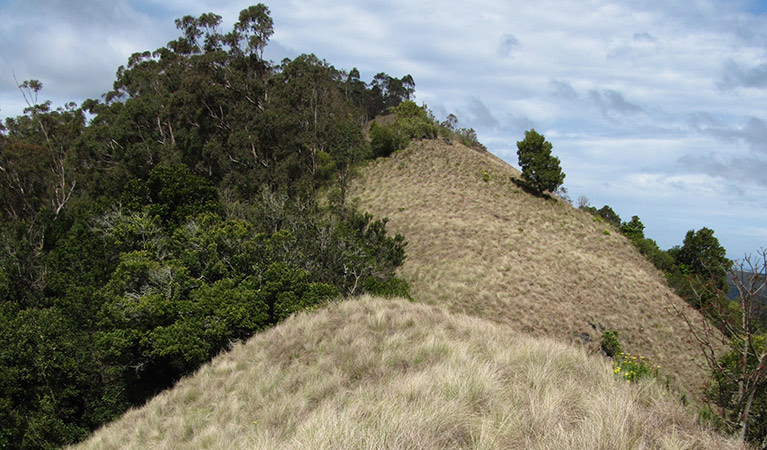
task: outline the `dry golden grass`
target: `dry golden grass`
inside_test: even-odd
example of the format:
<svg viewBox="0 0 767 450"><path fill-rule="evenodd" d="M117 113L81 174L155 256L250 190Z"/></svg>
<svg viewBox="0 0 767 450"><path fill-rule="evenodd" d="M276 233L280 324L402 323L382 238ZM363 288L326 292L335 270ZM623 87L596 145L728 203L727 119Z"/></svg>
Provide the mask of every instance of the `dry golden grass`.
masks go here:
<svg viewBox="0 0 767 450"><path fill-rule="evenodd" d="M666 309L672 304L694 316L695 312L668 289L660 273L637 252L627 239L605 224L561 201L547 200L527 194L510 181L510 177L519 177L518 171L492 155L471 150L459 144L449 145L437 140L416 142L389 158L379 159L362 169L350 195L358 197L362 208L390 219L389 229L404 234L408 241L408 257L400 273L410 283L416 300L446 306L452 311L482 317L534 336L552 337L564 342L580 343L591 340L587 345L592 351L598 347L602 328L618 330L625 350L649 358L662 366L662 373L671 376L693 392L699 393L707 373L701 367L703 361L683 321Z"/></svg>
<svg viewBox="0 0 767 450"><path fill-rule="evenodd" d="M733 441L701 429L676 398L653 380L632 384L617 380L605 359L587 353L598 345L601 327L619 330L625 349L659 362L663 371L684 381L685 387L699 388L705 373L694 363L698 355L683 323L665 309L670 305L687 306L666 288L659 274L618 234L564 203L529 196L508 180L518 172L492 155L434 141L414 143L407 150L369 164L352 190L367 210L390 218L390 229L408 236L408 258L400 273L411 282L417 303L366 297L335 304L311 314L299 314L225 353L171 389L98 431L82 448L170 449L183 448L345 449L354 448L585 448L743 448Z"/></svg>
<svg viewBox="0 0 767 450"><path fill-rule="evenodd" d="M311 314L300 314L230 350L139 409L133 410L98 432L78 448L111 449L252 449L375 449L516 448L520 449L739 448L734 442L699 429L678 402L653 382L630 384L616 380L605 360L577 348L551 340L528 337L487 320L449 312L442 307L366 297L335 304Z"/></svg>

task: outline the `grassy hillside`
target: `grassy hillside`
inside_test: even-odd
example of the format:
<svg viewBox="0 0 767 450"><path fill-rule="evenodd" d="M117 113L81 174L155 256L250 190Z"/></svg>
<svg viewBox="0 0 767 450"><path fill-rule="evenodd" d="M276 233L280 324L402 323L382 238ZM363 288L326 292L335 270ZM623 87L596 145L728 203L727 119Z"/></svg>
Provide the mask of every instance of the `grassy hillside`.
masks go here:
<svg viewBox="0 0 767 450"><path fill-rule="evenodd" d="M442 307L365 297L295 316L225 353L173 388L103 429L78 448L108 449L249 448L335 449L340 448L543 448L739 448L730 441L698 430L686 412L655 383L626 384L616 381L607 362L580 349L550 340L528 337L488 320L451 313Z"/></svg>
<svg viewBox="0 0 767 450"><path fill-rule="evenodd" d="M666 309L688 307L665 286L659 273L619 234L562 201L532 197L509 180L519 172L492 155L439 141L420 141L388 158L376 160L362 169L352 191L364 208L390 218L389 228L408 236L408 258L400 274L411 282L415 303L366 297L335 303L312 313L301 313L233 348L159 396L96 433L82 448L522 448L739 448L736 443L699 429L690 413L681 406L677 393L666 391L662 380L627 383L616 378L608 361L595 353L602 329L618 329L625 349L652 360L693 392L701 386L705 372L696 365L698 354L683 323Z"/></svg>
<svg viewBox="0 0 767 450"><path fill-rule="evenodd" d="M408 256L400 274L409 281L416 300L446 306L451 310L487 319L533 336L549 337L597 348L603 328L618 330L625 351L645 356L660 365L663 373L679 380L694 392L701 388L706 373L698 366L703 362L685 324L667 309L671 306L688 309L687 304L667 288L660 273L639 254L627 239L605 224L561 201L547 200L530 195L519 189L509 178L520 176L517 170L490 154L472 150L461 145L432 140L416 142L389 158L376 160L363 169L350 195L359 197L363 208L390 219L389 228L408 238Z"/></svg>

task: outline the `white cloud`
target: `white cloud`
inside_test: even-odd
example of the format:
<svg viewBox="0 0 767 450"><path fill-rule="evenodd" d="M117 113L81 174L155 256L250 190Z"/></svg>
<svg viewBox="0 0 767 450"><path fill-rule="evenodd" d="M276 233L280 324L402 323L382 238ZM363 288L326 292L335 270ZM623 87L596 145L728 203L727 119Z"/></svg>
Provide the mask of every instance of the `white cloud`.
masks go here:
<svg viewBox="0 0 767 450"><path fill-rule="evenodd" d="M483 143L513 164L517 162L514 144L531 126L545 133L561 158L572 194L586 194L630 215L640 213L650 236L660 232L659 242L679 242L693 219L729 235L724 240L739 248L757 247L759 234L743 232L746 227L760 230L764 217L752 214L756 169L764 170L767 91L767 16L754 14L748 0L686 0L621 2L613 0L515 2L442 0L374 2L370 0L353 2L287 0L269 3L276 29L266 56L276 60L310 51L340 68L357 67L367 81L380 70L395 76L412 74L417 84L417 101L426 101L437 114L457 113L462 125L475 127ZM110 88L116 69L133 51L154 50L176 36L173 18L210 11L222 14L225 30L236 20L238 11L253 3L247 0L116 0L109 3L95 0L11 0L0 4L0 37L5 44L0 52L0 114L20 114L21 103L10 73L14 69L19 79L37 78L45 82L44 96L58 103L98 96ZM741 225L722 220L723 214L744 219Z"/></svg>
<svg viewBox="0 0 767 450"><path fill-rule="evenodd" d="M121 0L106 2L84 0L62 1L26 1L12 0L0 6L4 19L0 33L0 37L5 43L1 59L3 64L0 70L0 85L4 91L14 90L14 72L19 81L27 79L39 79L44 84L43 97L55 99L57 103L72 100L82 100L87 97L97 97L110 88L117 68L120 64L124 64L131 53L147 49L152 50L164 44L169 33L158 26L156 20L139 13L127 2ZM3 114L11 114L21 112L16 109ZM172 22L165 25L172 31Z"/></svg>

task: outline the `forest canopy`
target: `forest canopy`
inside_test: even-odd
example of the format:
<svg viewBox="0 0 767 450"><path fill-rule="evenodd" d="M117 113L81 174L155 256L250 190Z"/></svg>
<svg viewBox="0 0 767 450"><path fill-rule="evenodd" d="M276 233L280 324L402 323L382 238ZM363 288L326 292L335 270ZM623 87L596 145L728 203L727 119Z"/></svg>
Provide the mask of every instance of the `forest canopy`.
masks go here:
<svg viewBox="0 0 767 450"><path fill-rule="evenodd" d="M348 205L344 193L355 164L374 156L363 131L368 121L412 98L416 84L409 74L397 79L382 72L365 84L356 68L346 73L311 53L274 64L262 56L274 26L267 7L259 3L242 11L231 30L221 31L222 16L212 13L176 19L179 37L160 49L135 53L118 70L112 89L100 98L56 108L45 100L42 83L29 79L18 86L29 104L23 116L7 118L0 128L0 448L46 448L76 442L133 405L140 404L234 343L291 315L341 296L367 292L383 295L408 295L407 284L393 275L406 256L404 237L388 235L385 221Z"/></svg>

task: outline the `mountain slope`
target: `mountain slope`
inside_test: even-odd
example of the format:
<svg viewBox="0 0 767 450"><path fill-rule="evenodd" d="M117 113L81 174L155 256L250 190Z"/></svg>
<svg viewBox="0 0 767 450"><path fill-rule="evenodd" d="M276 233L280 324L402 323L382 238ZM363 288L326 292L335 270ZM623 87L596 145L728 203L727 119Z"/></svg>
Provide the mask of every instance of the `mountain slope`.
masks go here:
<svg viewBox="0 0 767 450"><path fill-rule="evenodd" d="M562 201L540 199L520 191L510 179L519 173L492 155L438 141L423 141L362 168L352 191L364 208L390 218L389 229L405 234L409 242L407 259L400 273L411 282L415 303L364 297L331 304L314 312L298 314L222 354L177 385L100 430L80 448L298 448L743 448L733 441L700 429L672 392L667 391L660 381L622 382L604 358L595 354L602 328L618 330L625 348L660 363L662 372L683 381L685 389L699 390L706 372L694 365L698 354L687 335L686 327L667 307L689 308L665 286L661 276L622 236Z"/></svg>
<svg viewBox="0 0 767 450"><path fill-rule="evenodd" d="M584 448L740 448L733 442L699 430L680 405L655 383L630 384L618 382L606 362L579 349L552 340L531 338L486 320L448 312L442 307L366 297L330 305L316 312L299 314L233 348L139 409L132 410L79 447L100 449L257 448L333 449L338 448Z"/></svg>
<svg viewBox="0 0 767 450"><path fill-rule="evenodd" d="M387 158L374 161L363 169L351 192L366 210L390 218L389 229L406 235L408 256L400 274L411 283L414 297L419 301L447 306L450 310L482 317L534 336L552 337L565 342L584 343L593 349L597 348L603 329L617 329L626 352L645 356L662 367L661 372L683 381L684 387L699 393L706 373L700 366L703 362L682 320L669 311L670 307L684 308L692 317L700 317L666 286L660 273L637 252L627 239L590 215L563 202L535 197L519 189L509 178L520 176L518 171L489 153L476 151L456 143L433 140L410 143L409 147Z"/></svg>

